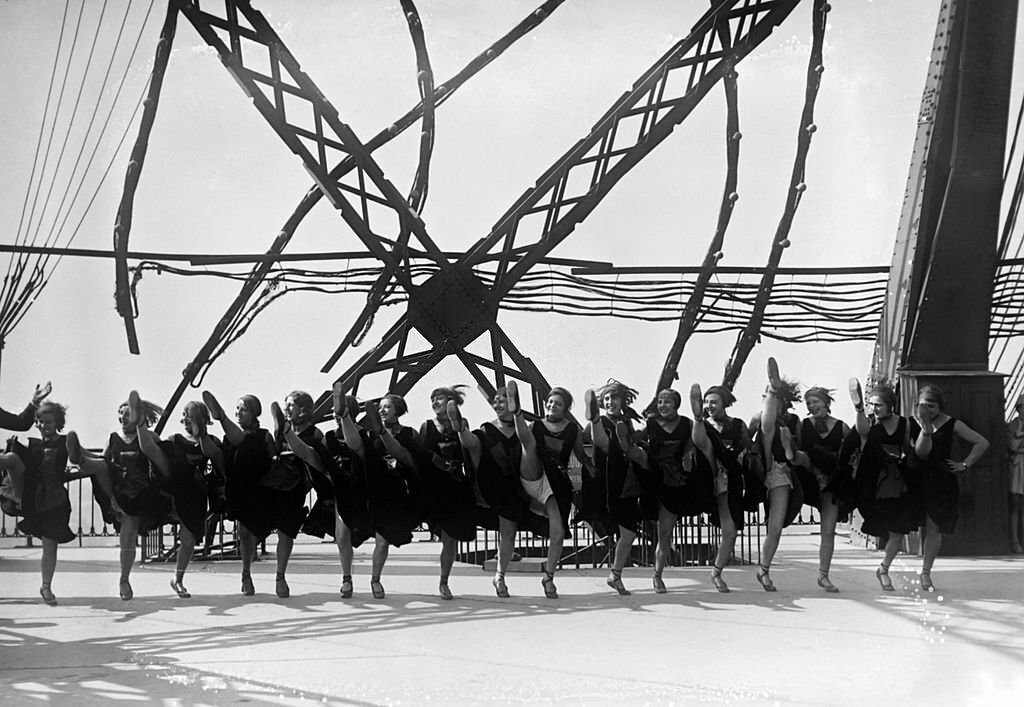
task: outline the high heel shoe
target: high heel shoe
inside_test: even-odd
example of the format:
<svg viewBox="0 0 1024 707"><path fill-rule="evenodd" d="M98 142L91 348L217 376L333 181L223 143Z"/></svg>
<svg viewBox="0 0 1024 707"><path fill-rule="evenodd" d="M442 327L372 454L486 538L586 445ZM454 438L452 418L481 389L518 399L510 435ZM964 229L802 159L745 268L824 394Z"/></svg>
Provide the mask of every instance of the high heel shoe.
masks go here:
<svg viewBox="0 0 1024 707"><path fill-rule="evenodd" d="M382 584L379 578L371 578L370 584L372 596L376 599L385 599L386 594Z"/></svg>
<svg viewBox="0 0 1024 707"><path fill-rule="evenodd" d="M817 580L817 585L828 593L838 593L839 589L831 582L827 574L823 573L820 573Z"/></svg>
<svg viewBox="0 0 1024 707"><path fill-rule="evenodd" d="M654 589L657 594L662 594L667 593L667 588L660 573L655 573L652 578L652 584Z"/></svg>
<svg viewBox="0 0 1024 707"><path fill-rule="evenodd" d="M241 580L241 593L245 596L254 596L255 592L255 589L251 574L243 574Z"/></svg>
<svg viewBox="0 0 1024 707"><path fill-rule="evenodd" d="M508 598L510 595L506 583L504 575L498 573L492 580L492 586L494 587L497 598Z"/></svg>
<svg viewBox="0 0 1024 707"><path fill-rule="evenodd" d="M453 595L447 582L448 581L444 581L439 584L439 595L441 599L446 600L453 600Z"/></svg>
<svg viewBox="0 0 1024 707"><path fill-rule="evenodd" d="M612 570L606 581L607 585L617 591L620 596L629 596L631 593L624 585L621 578L621 570Z"/></svg>
<svg viewBox="0 0 1024 707"><path fill-rule="evenodd" d="M930 570L923 570L920 574L920 586L923 591L932 592L936 591L935 585L933 583L930 576Z"/></svg>
<svg viewBox="0 0 1024 707"><path fill-rule="evenodd" d="M343 576L342 582L340 588L340 592L341 598L346 599L353 597L353 584L351 576L347 576Z"/></svg>
<svg viewBox="0 0 1024 707"><path fill-rule="evenodd" d="M133 590L128 580L124 580L119 582L119 595L121 600L127 601L133 599Z"/></svg>
<svg viewBox="0 0 1024 707"><path fill-rule="evenodd" d="M775 592L776 588L769 574L770 568L763 565L760 565L755 575L755 578L765 591L770 592Z"/></svg>
<svg viewBox="0 0 1024 707"><path fill-rule="evenodd" d="M875 574L883 591L890 592L894 591L894 587L888 573L888 567L881 565L876 569Z"/></svg>
<svg viewBox="0 0 1024 707"><path fill-rule="evenodd" d="M290 598L290 588L283 574L277 574L275 582L275 593L280 598Z"/></svg>
<svg viewBox="0 0 1024 707"><path fill-rule="evenodd" d="M553 574L544 571L544 576L542 579L542 587L546 598L551 599L555 599L559 598L556 586L555 586Z"/></svg>
<svg viewBox="0 0 1024 707"><path fill-rule="evenodd" d="M721 575L723 567L713 566L710 577L713 585L718 592L723 593L729 593L730 589Z"/></svg>
<svg viewBox="0 0 1024 707"><path fill-rule="evenodd" d="M177 596L184 599L191 598L191 595L185 587L182 580L175 578L170 581L170 586Z"/></svg>
<svg viewBox="0 0 1024 707"><path fill-rule="evenodd" d="M42 599L48 606L56 606L58 602L49 585L44 585L40 587L39 592Z"/></svg>

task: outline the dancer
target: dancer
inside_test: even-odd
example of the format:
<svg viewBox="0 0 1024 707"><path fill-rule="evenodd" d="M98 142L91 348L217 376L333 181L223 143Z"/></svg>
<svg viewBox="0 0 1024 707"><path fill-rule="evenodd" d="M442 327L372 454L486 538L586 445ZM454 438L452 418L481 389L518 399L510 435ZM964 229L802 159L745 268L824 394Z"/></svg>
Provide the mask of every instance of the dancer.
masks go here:
<svg viewBox="0 0 1024 707"><path fill-rule="evenodd" d="M768 520L765 539L762 546L761 563L755 575L758 582L766 592L775 592L776 588L770 576L770 568L779 544L783 528L794 520L802 504L802 488L793 471L792 462L795 457L793 434L786 411L798 397L798 389L795 383L784 379L779 374L778 365L774 358L768 357L767 368L769 384L763 399L763 408L758 422L755 442L760 442L760 452L765 460Z"/></svg>
<svg viewBox="0 0 1024 707"><path fill-rule="evenodd" d="M430 528L430 532L441 539L439 594L443 600L454 598L448 583L456 554L458 541L470 541L476 537L475 514L476 502L472 480L464 462L459 429L455 428L454 424L466 425L461 416L449 411L449 402L453 403L456 410L464 401L463 386L438 387L431 392L430 399L435 418L423 422L419 431L421 450L417 464L419 474L416 493L421 503L421 513Z"/></svg>
<svg viewBox="0 0 1024 707"><path fill-rule="evenodd" d="M714 386L703 396L699 384L693 384L690 391L690 402L694 417L691 437L694 447L700 453L695 459L697 469L706 468L707 472L695 475L697 479L709 478L708 489L701 484L695 484L698 497L710 496L711 504L707 510L710 521L721 529L721 538L710 576L713 587L722 594L731 591L721 574L732 557L738 532L744 527L744 483L741 460L746 456L749 446L746 427L741 420L726 417L724 409L735 401L730 390L720 386ZM728 436L722 434L723 429Z"/></svg>
<svg viewBox="0 0 1024 707"><path fill-rule="evenodd" d="M866 415L859 382L855 378L850 380L850 394L857 414L856 430L862 442L856 473L859 510L863 517L862 532L880 538L884 543L883 559L875 573L883 591L895 591L888 573L891 563L903 545L906 534L919 527L920 486L908 463L914 451L911 445L907 419L896 414L897 398L892 388L882 385L876 386L869 396L867 406L871 412L873 420Z"/></svg>
<svg viewBox="0 0 1024 707"><path fill-rule="evenodd" d="M630 556L632 544L645 517L657 518L651 497L646 494L627 454L632 444L632 420L639 420L639 416L630 406L638 394L635 390L614 379L610 380L596 391L588 389L585 395L586 412L594 447L595 476L584 475L585 486L595 482L604 484L603 495L600 488L586 492L593 501L599 499L614 533L618 534L607 584L621 595L630 595L621 578L622 571ZM598 406L605 410L605 414L599 414Z"/></svg>
<svg viewBox="0 0 1024 707"><path fill-rule="evenodd" d="M52 589L52 583L56 567L58 544L72 541L76 537L69 525L71 506L65 483L82 475L70 475L66 471L69 458L78 459L82 449L74 432L60 434L66 423L66 409L62 404L46 401L35 407L35 424L42 438L30 438L25 446L12 437L7 452L0 454L0 467L8 473L11 483L3 490L5 497L4 510L24 517L16 528L24 534L40 538L42 544L40 596L45 603L52 606L58 605Z"/></svg>
<svg viewBox="0 0 1024 707"><path fill-rule="evenodd" d="M958 518L959 486L956 473L969 471L981 458L990 445L985 438L962 421L948 415L945 411L942 391L937 385L929 384L919 389L917 404L917 415L910 423L910 439L914 444L917 457L923 461L922 486L925 521L922 566L919 583L923 590L931 592L936 590L931 578L931 570L941 547L943 534L953 534ZM971 446L968 454L959 462L951 458L954 437Z"/></svg>
<svg viewBox="0 0 1024 707"><path fill-rule="evenodd" d="M572 487L568 475L568 462L574 452L581 461L586 458L578 434L578 427L567 417L572 404L572 396L565 388L555 387L548 394L545 401L545 417L530 425L525 419L520 405L516 381L510 380L507 385L509 410L513 413L516 432L522 447L520 473L522 486L530 500L530 511L548 518L548 526L545 533L548 537L548 552L543 571L542 588L547 598L559 598L553 577L561 560L563 544L568 531L568 522L571 505Z"/></svg>
<svg viewBox="0 0 1024 707"><path fill-rule="evenodd" d="M820 533L818 586L830 593L838 593L838 589L830 580L829 573L834 550L836 525L841 515L839 494L845 477L839 466L839 456L843 441L851 430L845 423L831 416L832 392L822 387L812 387L805 391L804 398L809 414L802 422L800 433L800 447L799 460L796 464L804 492L804 503L818 508L820 512ZM844 503L847 515L851 505Z"/></svg>
<svg viewBox="0 0 1024 707"><path fill-rule="evenodd" d="M1008 424L1007 431L1009 459L1009 495L1010 517L1009 515L1011 551L1016 554L1024 553L1024 544L1022 544L1022 522L1024 522L1024 469L1024 393L1018 397L1014 408L1017 413Z"/></svg>
<svg viewBox="0 0 1024 707"><path fill-rule="evenodd" d="M493 523L488 516L481 523L485 527L496 524L499 536L496 560L496 572L492 582L497 597L506 599L510 596L506 580L506 574L514 553L515 535L520 526L527 523L530 516L527 497L520 477L523 451L517 431L514 413L509 409L507 390L503 385L497 389L489 401L496 416L493 421L485 422L477 430L470 432L467 425L462 424L458 406L453 403L447 407L452 427L459 430L459 437L475 475L476 487L486 508L477 507L486 516L493 515L496 519Z"/></svg>
<svg viewBox="0 0 1024 707"><path fill-rule="evenodd" d="M411 529L416 524L408 488L415 475L415 462L409 447L415 446L415 436L412 430L399 424L398 419L406 410L404 399L396 395L385 396L380 402L368 401L365 407L369 430L361 429L354 420L359 407L354 397L344 395L340 384L336 384L333 395L335 415L340 430L328 432L326 446L335 459L334 475L338 526L336 537L343 566L342 598L349 598L353 595L352 566L353 549L370 537L375 539L370 584L374 599L387 597L380 577L391 545L401 546L411 541Z"/></svg>
<svg viewBox="0 0 1024 707"><path fill-rule="evenodd" d="M251 571L259 542L277 530L275 594L282 599L291 596L286 573L294 542L306 517L305 499L307 490L306 477L301 464L291 455L282 456L274 436L260 425L259 418L262 413L262 404L255 395L242 395L235 404L235 421L230 420L214 394L204 390L203 399L213 419L219 423L224 433L226 516L236 522L241 560L241 594L251 597L256 593Z"/></svg>
<svg viewBox="0 0 1024 707"><path fill-rule="evenodd" d="M129 396L129 425L136 427L140 450L169 482L173 506L173 515L179 523L179 544L177 553L175 577L170 582L171 588L180 599L192 597L182 581L194 552L197 539L203 536L208 505L208 498L211 476L224 477L223 455L219 441L206 431L211 421L208 409L201 401L190 401L184 405L181 420L185 434L174 434L165 442L145 426L146 412L138 393L133 390Z"/></svg>

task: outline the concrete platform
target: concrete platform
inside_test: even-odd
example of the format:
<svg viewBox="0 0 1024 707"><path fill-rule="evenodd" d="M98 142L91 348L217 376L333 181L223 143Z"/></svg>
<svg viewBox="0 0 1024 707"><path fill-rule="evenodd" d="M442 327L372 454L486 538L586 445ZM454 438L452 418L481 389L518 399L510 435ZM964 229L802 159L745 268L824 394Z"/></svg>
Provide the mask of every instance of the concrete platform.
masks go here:
<svg viewBox="0 0 1024 707"><path fill-rule="evenodd" d="M487 574L475 567L457 566L451 583L456 599L444 602L436 596L436 545L419 542L393 552L384 577L388 598L374 601L368 590L369 549L357 550L356 597L341 601L336 551L332 544L298 543L288 575L293 597L283 600L273 594L273 557L256 565L256 597L240 596L238 563L195 563L185 580L194 597L183 601L170 594L171 565L142 565L133 573L134 601L118 600L116 547L61 548L54 587L60 606L46 607L37 596L39 549L0 548L0 696L3 704L150 704L173 705L273 704L288 705L495 704L986 705L1021 704L1024 699L1024 558L940 558L933 575L940 592L923 594L916 585L917 558L898 558L892 572L898 591L882 594L873 574L879 555L840 541L831 577L842 593L828 596L816 586L816 537L796 528L785 536L773 573L779 592L762 592L749 568L726 569L731 594L713 592L705 568L672 568L665 573L669 594L654 595L648 568L627 569L623 578L634 594L621 598L606 587L604 570L569 570L558 573L559 601L543 598L538 575L510 574L511 599L496 599Z"/></svg>

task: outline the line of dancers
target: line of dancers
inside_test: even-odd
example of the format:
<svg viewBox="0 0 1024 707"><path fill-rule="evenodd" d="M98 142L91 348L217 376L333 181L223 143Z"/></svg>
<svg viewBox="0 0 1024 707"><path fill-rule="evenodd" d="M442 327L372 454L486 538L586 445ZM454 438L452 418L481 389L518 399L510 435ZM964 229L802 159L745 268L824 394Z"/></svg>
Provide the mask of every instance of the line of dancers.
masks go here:
<svg viewBox="0 0 1024 707"><path fill-rule="evenodd" d="M236 522L241 554L241 594L256 593L251 570L259 541L277 533L275 594L283 599L291 594L285 572L299 532L336 539L341 567L340 597L353 597L353 548L373 539L370 589L375 599L386 597L382 576L390 547L410 543L413 529L425 522L441 542L438 593L443 600L454 597L449 582L458 542L475 539L478 527L498 531L497 568L492 583L497 597L509 597L506 575L519 529L549 539L540 585L545 598L558 599L555 577L571 518L615 539L607 585L621 595L630 594L621 576L642 523L656 521L658 537L651 583L656 593L668 591L662 577L670 557L672 528L680 517L706 514L722 534L709 579L715 591L730 592L724 575L746 512L764 503L768 525L754 579L767 592L777 591L770 573L783 530L807 503L819 509L821 520L818 586L828 593L839 591L830 578L836 523L858 508L865 532L885 540L884 556L875 574L883 591L894 591L888 571L908 532L924 529L921 589L935 591L930 574L944 534L953 533L957 521L958 473L969 471L989 446L979 433L945 413L941 390L931 385L921 388L913 418L899 417L894 390L880 385L865 400L858 382L851 378L850 393L857 415L853 428L831 415L832 390L813 386L802 393L808 414L802 421L790 410L800 397L797 384L781 376L776 361L770 358L761 410L748 424L728 414L736 399L728 388L691 386L688 402L693 418L681 414L682 395L662 389L642 416L633 408L638 392L615 379L584 394L584 429L572 417L573 395L559 386L547 393L543 416L531 421L523 412L516 383L511 380L489 399L496 417L473 430L461 414L466 386L438 387L429 395L434 416L415 430L400 423L408 408L402 396L389 394L363 405L336 387L332 398L335 428L325 434L314 425L312 396L299 390L270 405L271 428L261 427L262 403L252 394L238 398L232 419L210 391L183 407L180 432L162 439L150 429L163 411L133 390L118 410L119 429L111 433L101 454L86 449L73 431L64 435L65 407L46 400L51 386L40 386L21 416L0 411L0 426L21 431L35 424L42 438L11 442L0 460L5 475L0 495L5 513L22 517L17 529L43 539L41 598L49 605L58 603L52 589L57 545L75 538L68 525L71 509L65 481L91 475L98 502L118 528L120 543L119 597L133 599L130 577L139 535L170 521L178 524L180 541L171 589L180 598L190 597L184 578L211 509ZM582 465L582 488L576 502L568 471L573 455ZM963 460L950 459L954 437L971 447ZM311 508L305 506L312 488L316 499Z"/></svg>

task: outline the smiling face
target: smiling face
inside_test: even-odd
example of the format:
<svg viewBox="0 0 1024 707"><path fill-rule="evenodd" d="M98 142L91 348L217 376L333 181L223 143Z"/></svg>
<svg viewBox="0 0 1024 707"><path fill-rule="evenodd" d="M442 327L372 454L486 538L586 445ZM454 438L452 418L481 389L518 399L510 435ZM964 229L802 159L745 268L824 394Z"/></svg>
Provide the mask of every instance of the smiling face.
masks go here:
<svg viewBox="0 0 1024 707"><path fill-rule="evenodd" d="M606 393L602 398L602 407L610 414L614 416L621 414L622 410L622 397L613 393Z"/></svg>
<svg viewBox="0 0 1024 707"><path fill-rule="evenodd" d="M710 393L704 396L704 407L709 417L720 420L724 418L726 414L726 407L720 395L716 393Z"/></svg>
<svg viewBox="0 0 1024 707"><path fill-rule="evenodd" d="M678 408L675 397L669 391L663 391L658 394L656 401L656 409L659 417L670 420L675 419L678 415Z"/></svg>
<svg viewBox="0 0 1024 707"><path fill-rule="evenodd" d="M237 401L235 409L235 417L238 424L242 429L251 429L255 427L257 423L257 419L243 399Z"/></svg>
<svg viewBox="0 0 1024 707"><path fill-rule="evenodd" d="M432 410L436 416L440 418L446 415L446 407L449 397L442 393L435 393L431 395L430 401Z"/></svg>
<svg viewBox="0 0 1024 707"><path fill-rule="evenodd" d="M826 401L816 396L808 396L805 401L809 415L813 418L820 419L824 419L828 417L830 413L829 405Z"/></svg>
<svg viewBox="0 0 1024 707"><path fill-rule="evenodd" d="M56 417L52 413L45 412L37 414L35 424L43 439L52 439L56 437L58 432L58 427Z"/></svg>
<svg viewBox="0 0 1024 707"><path fill-rule="evenodd" d="M562 395L557 394L553 394L548 396L545 402L545 413L546 419L552 422L559 422L565 418L568 408L567 404Z"/></svg>
<svg viewBox="0 0 1024 707"><path fill-rule="evenodd" d="M391 425L397 422L398 416L397 410L393 401L389 398L385 397L380 400L379 407L379 413L381 418L386 425Z"/></svg>
<svg viewBox="0 0 1024 707"><path fill-rule="evenodd" d="M306 412L298 402L294 396L288 396L285 400L284 410L283 410L286 420L294 426L302 422Z"/></svg>

